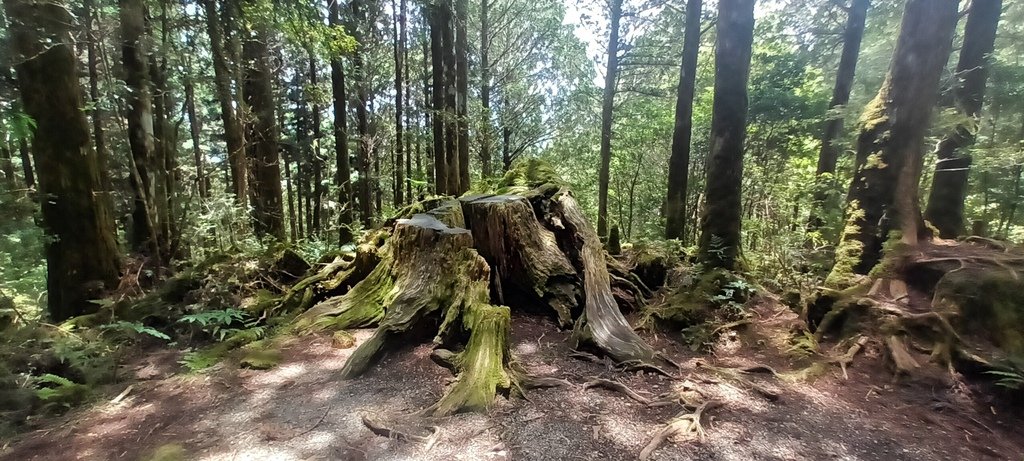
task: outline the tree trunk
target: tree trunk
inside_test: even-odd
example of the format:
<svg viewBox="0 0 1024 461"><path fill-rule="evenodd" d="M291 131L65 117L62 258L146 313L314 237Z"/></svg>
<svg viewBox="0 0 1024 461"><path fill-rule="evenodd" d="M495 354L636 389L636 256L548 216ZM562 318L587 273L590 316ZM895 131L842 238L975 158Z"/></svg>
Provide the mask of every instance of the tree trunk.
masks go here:
<svg viewBox="0 0 1024 461"><path fill-rule="evenodd" d="M441 74L444 79L444 111L442 119L445 127L445 157L447 165L447 194L459 195L461 189L461 169L458 144L459 138L459 124L457 119L458 81L456 76L457 70L457 61L455 25L453 21L453 0L443 0L440 5L443 19L442 40L443 70Z"/></svg>
<svg viewBox="0 0 1024 461"><path fill-rule="evenodd" d="M2 172L4 176L4 182L5 186L8 191L13 191L17 189L17 181L15 175L15 171L13 163L10 145L6 142L2 142L0 145L0 172Z"/></svg>
<svg viewBox="0 0 1024 461"><path fill-rule="evenodd" d="M89 77L89 97L91 105L90 112L92 124L93 139L101 176L101 187L109 195L111 188L107 158L106 138L103 128L103 121L104 113L100 99L99 86L99 74L98 70L99 60L97 48L103 44L98 42L98 36L93 29L96 17L95 8L95 0L84 0L84 27L86 31L88 73Z"/></svg>
<svg viewBox="0 0 1024 461"><path fill-rule="evenodd" d="M371 177L371 158L368 113L367 76L364 61L363 51L357 46L353 56L357 93L357 101L356 112L359 137L358 147L359 201L362 223L365 228L373 228L373 203ZM363 0L355 0L350 3L352 13L354 35L357 41L363 40L363 35L360 31L365 27L365 14L362 10L363 6Z"/></svg>
<svg viewBox="0 0 1024 461"><path fill-rule="evenodd" d="M459 184L458 195L462 195L470 189L471 184L469 150L468 89L468 73L467 0L455 0L455 26L456 30L455 45L455 75L457 146Z"/></svg>
<svg viewBox="0 0 1024 461"><path fill-rule="evenodd" d="M395 147L393 199L396 210L404 203L404 185L405 181L404 160L404 105L403 85L404 81L404 58L406 37L405 22L405 0L401 0L401 7L398 0L393 0L392 5L394 12L394 33L395 91Z"/></svg>
<svg viewBox="0 0 1024 461"><path fill-rule="evenodd" d="M947 62L956 25L958 0L908 0L904 12L900 32L887 75L876 97L866 108L861 118L854 174L847 199L846 223L837 252L835 264L827 282L832 285L845 285L851 273L866 274L881 260L883 243L890 237L890 231L898 230L904 243L915 245L923 226L918 200L918 184L921 172L923 143L938 95L940 77Z"/></svg>
<svg viewBox="0 0 1024 461"><path fill-rule="evenodd" d="M829 113L822 136L816 173L816 180L812 197L812 205L808 223L808 231L819 230L825 223L824 216L830 197L837 163L840 151L836 144L843 131L843 118L831 113L848 103L854 80L858 58L865 27L867 10L871 0L853 0L847 11L848 16L843 36L843 45L832 96L829 106Z"/></svg>
<svg viewBox="0 0 1024 461"><path fill-rule="evenodd" d="M608 224L608 198L610 174L612 128L614 103L618 73L618 57L620 26L622 11L622 0L611 0L609 17L610 23L610 29L606 52L607 54L605 79L602 103L600 153L599 179L598 186L598 210L597 231L599 236L603 237L607 236Z"/></svg>
<svg viewBox="0 0 1024 461"><path fill-rule="evenodd" d="M205 8L207 29L210 42L210 50L213 63L215 85L224 129L229 167L231 172L231 190L234 194L237 202L244 207L248 202L248 171L244 146L245 142L241 123L236 113L232 91L232 72L228 64L223 24L228 18L223 21L219 17L216 0L203 0Z"/></svg>
<svg viewBox="0 0 1024 461"><path fill-rule="evenodd" d="M448 183L449 167L446 152L445 119L444 99L446 92L445 74L444 69L443 30L446 26L444 8L439 5L430 5L427 10L431 21L430 28L430 49L432 69L432 103L433 109L432 122L435 192L440 195L444 195L455 192L449 190Z"/></svg>
<svg viewBox="0 0 1024 461"><path fill-rule="evenodd" d="M336 178L335 182L338 188L338 197L340 209L339 218L339 243L343 245L350 242L353 237L351 227L353 223L353 195L351 179L351 168L348 147L347 118L347 98L343 63L340 56L331 56L333 102L335 115L333 123L335 142L336 170ZM340 9L339 0L328 0L329 22L332 27L341 27Z"/></svg>
<svg viewBox="0 0 1024 461"><path fill-rule="evenodd" d="M24 180L27 188L32 189L36 187L36 182L35 175L33 170L31 156L28 141L23 138L18 140L19 151L22 163Z"/></svg>
<svg viewBox="0 0 1024 461"><path fill-rule="evenodd" d="M321 122L321 111L318 103L315 99L310 105L311 113L312 137L312 154L313 182L312 229L312 235L320 236L322 229L321 223L323 211L322 203L325 192L323 181L323 175L326 165L322 156L320 147L322 135ZM319 84L317 63L312 51L308 55L309 63L310 85L316 88Z"/></svg>
<svg viewBox="0 0 1024 461"><path fill-rule="evenodd" d="M491 121L491 80L489 54L491 37L490 22L490 0L481 0L480 7L481 36L480 41L480 94L482 110L480 132L481 142L479 154L481 161L483 179L490 178L493 174L491 147L492 126Z"/></svg>
<svg viewBox="0 0 1024 461"><path fill-rule="evenodd" d="M201 125L196 110L194 87L191 77L188 77L184 86L186 102L186 110L190 128L190 134L192 146L194 166L196 170L196 183L199 196L203 199L209 198L209 180L206 175L205 168L206 170L205 159L200 144Z"/></svg>
<svg viewBox="0 0 1024 461"><path fill-rule="evenodd" d="M697 65L701 34L700 27L702 0L688 0L685 13L686 17L684 40L675 110L675 120L669 164L668 191L666 201L666 226L665 235L666 239L682 239L685 234L686 214L686 197L689 168L692 127L693 103Z"/></svg>
<svg viewBox="0 0 1024 461"><path fill-rule="evenodd" d="M698 258L707 270L718 268L733 270L741 250L741 204L744 142L746 137L747 92L754 24L754 0L720 0L718 8L717 37L715 61L715 84L711 132L711 150L707 160L709 169L706 178L706 206L702 216Z"/></svg>
<svg viewBox="0 0 1024 461"><path fill-rule="evenodd" d="M8 35L15 58L17 77L25 112L36 121L33 149L38 173L44 231L49 237L46 242L48 310L52 319L58 321L97 310L99 306L91 301L102 297L104 288L115 288L119 274L119 259L111 211L99 192L101 184L98 160L90 142L90 129L83 110L83 99L78 79L77 64L69 27L73 20L65 4L54 2L40 2L25 0L4 0L4 6L9 23Z"/></svg>
<svg viewBox="0 0 1024 461"><path fill-rule="evenodd" d="M924 218L938 229L940 237L950 239L964 234L964 207L972 158L970 154L962 151L974 143L976 131L974 127L982 109L987 79L991 65L990 57L994 49L997 28L1002 10L1002 0L973 0L971 5L964 32L964 36L956 72L957 79L953 92L956 106L960 113L972 119L972 123L960 123L953 132L945 135L936 147L935 153L937 158L932 185Z"/></svg>
<svg viewBox="0 0 1024 461"><path fill-rule="evenodd" d="M179 244L176 226L173 217L178 215L176 207L177 172L177 160L176 153L177 135L176 128L169 123L169 114L173 104L167 82L166 73L166 55L158 59L158 52L151 50L148 54L150 79L153 101L153 123L155 168L153 174L156 185L156 206L162 239L161 247L166 260L170 258ZM164 50L168 49L169 29L166 2L160 0L160 38L159 49ZM146 34L152 42L156 38L153 30L151 20L147 18L146 27Z"/></svg>
<svg viewBox="0 0 1024 461"><path fill-rule="evenodd" d="M249 153L253 174L253 210L254 230L258 236L269 237L281 241L285 239L283 216L283 206L278 145L278 129L275 112L275 102L270 64L269 44L270 36L268 26L257 21L253 31L243 45L243 53L245 60L245 98L254 118L250 134L251 146Z"/></svg>
<svg viewBox="0 0 1024 461"><path fill-rule="evenodd" d="M141 0L119 0L119 5L122 39L124 81L128 89L126 98L128 107L128 138L131 151L131 179L134 195L134 205L132 231L129 235L129 240L135 250L148 252L150 256L159 260L163 259L164 237L161 232L163 224L159 219L157 186L159 163L156 157L154 127L154 106L146 50L143 43L145 28L145 3Z"/></svg>

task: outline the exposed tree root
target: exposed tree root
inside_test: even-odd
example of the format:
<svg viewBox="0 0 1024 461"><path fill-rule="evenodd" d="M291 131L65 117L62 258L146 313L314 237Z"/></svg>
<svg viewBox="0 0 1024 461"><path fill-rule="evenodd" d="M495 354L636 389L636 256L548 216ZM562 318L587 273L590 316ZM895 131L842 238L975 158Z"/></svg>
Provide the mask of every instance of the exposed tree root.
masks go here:
<svg viewBox="0 0 1024 461"><path fill-rule="evenodd" d="M617 381L599 378L594 378L583 385L584 390L592 388L601 388L621 393L631 399L645 405L651 405L651 400L650 399L640 395L624 384Z"/></svg>
<svg viewBox="0 0 1024 461"><path fill-rule="evenodd" d="M402 431L388 426L384 422L364 414L361 418L363 425L376 435L383 437L409 442L420 443L425 444L425 449L428 450L435 444L440 433L440 428L436 426L429 427L432 433L428 436L421 436Z"/></svg>
<svg viewBox="0 0 1024 461"><path fill-rule="evenodd" d="M908 349L904 338L899 336L892 335L885 338L885 342L886 346L895 368L897 374L910 374L917 369L920 368L920 364L912 357Z"/></svg>
<svg viewBox="0 0 1024 461"><path fill-rule="evenodd" d="M683 436L695 436L702 442L706 436L706 431L702 423L703 414L707 410L721 406L722 402L715 400L709 400L690 410L684 410L669 421L666 426L657 432L653 438L645 447L641 452L639 456L639 460L646 460L650 459L652 454L666 441L674 437Z"/></svg>
<svg viewBox="0 0 1024 461"><path fill-rule="evenodd" d="M781 396L779 393L743 376L752 373L768 373L777 378L780 376L770 367L762 365L758 365L747 367L733 368L712 366L703 362L698 362L698 366L714 372L720 376L735 382L746 388L751 390L770 402L776 402Z"/></svg>
<svg viewBox="0 0 1024 461"><path fill-rule="evenodd" d="M868 336L860 335L854 341L848 350L841 356L830 359L829 362L838 364L842 371L844 379L848 380L849 379L847 371L848 366L852 364L854 358L867 343L869 340Z"/></svg>
<svg viewBox="0 0 1024 461"><path fill-rule="evenodd" d="M525 376L520 379L519 384L522 389L527 390L571 386L571 383L565 379L549 377L543 377Z"/></svg>

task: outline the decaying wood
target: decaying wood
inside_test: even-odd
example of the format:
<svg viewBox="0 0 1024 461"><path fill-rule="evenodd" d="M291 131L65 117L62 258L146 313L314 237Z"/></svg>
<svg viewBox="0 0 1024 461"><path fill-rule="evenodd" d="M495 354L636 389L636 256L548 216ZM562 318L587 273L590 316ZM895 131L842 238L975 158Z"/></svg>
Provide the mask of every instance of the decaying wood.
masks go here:
<svg viewBox="0 0 1024 461"><path fill-rule="evenodd" d="M526 302L550 306L555 311L559 324L565 329L573 324L573 310L576 304L577 289L575 285L576 271L559 247L554 234L539 223L529 202L525 197L513 195L491 195L487 196L473 196L462 199L463 212L470 225L475 247L491 266L502 287L501 296L507 303L518 296Z"/></svg>
<svg viewBox="0 0 1024 461"><path fill-rule="evenodd" d="M400 342L412 332L436 327L434 360L457 375L455 380L438 402L421 412L433 416L488 409L497 393L524 393L524 389L567 384L563 379L530 377L515 365L508 347L510 310L549 311L563 328L573 327L572 347L606 356L627 369L647 370L669 375L662 367L679 367L646 344L627 323L613 295L606 253L570 192L557 181L535 181L527 187L509 188L510 194L466 196L459 200L430 200L414 204L399 212L407 217L389 221L362 245L350 262L339 263L298 284L289 305L310 306L296 318L295 325L301 330L376 327L374 333L354 350L341 372L343 378L354 378L370 368L393 342ZM339 295L323 298L327 284L343 280L341 285L328 287ZM358 277L346 275L347 271L359 272Z"/></svg>

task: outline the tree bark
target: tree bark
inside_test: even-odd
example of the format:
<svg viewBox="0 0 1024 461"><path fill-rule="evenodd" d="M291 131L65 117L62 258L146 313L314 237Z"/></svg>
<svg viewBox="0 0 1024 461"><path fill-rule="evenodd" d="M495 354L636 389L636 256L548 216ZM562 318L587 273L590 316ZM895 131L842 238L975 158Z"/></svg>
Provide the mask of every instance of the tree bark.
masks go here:
<svg viewBox="0 0 1024 461"><path fill-rule="evenodd" d="M90 301L102 297L104 288L114 288L118 280L120 265L111 211L99 192L101 183L98 160L90 142L90 128L83 111L83 99L79 85L76 59L69 27L74 22L64 3L23 0L4 0L4 7L10 24L8 34L16 64L17 81L26 113L36 121L33 148L38 174L44 232L49 236L46 242L48 310L52 319L58 321L97 310L98 305Z"/></svg>
<svg viewBox="0 0 1024 461"><path fill-rule="evenodd" d="M440 5L443 20L442 39L443 70L441 74L445 82L444 91L444 111L442 119L445 127L445 157L447 165L447 194L459 195L461 189L461 169L458 146L459 136L459 125L457 117L457 61L455 25L453 21L454 5L453 0L443 0Z"/></svg>
<svg viewBox="0 0 1024 461"><path fill-rule="evenodd" d="M440 195L444 195L455 192L449 190L449 167L446 153L445 118L444 100L446 92L445 74L444 69L443 30L446 26L444 8L439 5L428 5L428 12L430 19L430 50L432 69L432 104L433 108L432 123L435 192Z"/></svg>
<svg viewBox="0 0 1024 461"><path fill-rule="evenodd" d="M395 84L395 159L394 163L395 181L393 188L393 197L395 208L400 207L404 202L404 187L405 183L404 158L404 98L403 88L404 82L404 66L406 34L405 23L405 0L397 0L393 0L392 5L394 12L394 40Z"/></svg>
<svg viewBox="0 0 1024 461"><path fill-rule="evenodd" d="M271 238L281 241L285 240L281 178L278 145L278 128L276 120L275 107L269 49L269 25L255 20L254 29L242 47L245 63L245 100L254 118L250 133L251 147L248 153L251 161L253 185L252 189L254 230L258 236Z"/></svg>
<svg viewBox="0 0 1024 461"><path fill-rule="evenodd" d="M753 37L755 0L720 0L718 8L717 37L715 61L715 84L711 131L711 151L708 157L708 172L706 178L706 206L702 216L698 258L707 270L718 268L734 270L741 250L741 204L744 144L746 136L746 121L748 104L747 91Z"/></svg>
<svg viewBox="0 0 1024 461"><path fill-rule="evenodd" d="M870 0L853 0L847 11L847 21L843 36L843 45L832 96L829 105L830 112L847 104L850 97L866 21L867 10L870 5ZM835 115L829 115L822 135L813 194L811 211L808 222L808 231L815 231L825 225L824 217L831 190L830 184L834 182L834 177L840 149L836 144L843 131L843 118Z"/></svg>
<svg viewBox="0 0 1024 461"><path fill-rule="evenodd" d="M374 207L372 194L371 173L372 166L371 161L369 125L367 106L369 102L367 92L367 77L362 48L357 45L353 58L357 92L357 104L356 108L357 128L359 134L358 151L359 191L359 201L362 223L365 228L371 228L373 224ZM361 44L364 34L360 32L365 26L366 17L363 11L363 0L354 0L350 4L352 14L354 35Z"/></svg>
<svg viewBox="0 0 1024 461"><path fill-rule="evenodd" d="M666 239L682 239L685 235L686 213L686 197L689 169L692 128L693 100L695 89L695 80L701 33L700 27L702 0L688 0L685 13L686 17L684 40L675 110L675 120L669 164L668 191L666 201L666 226L665 235Z"/></svg>
<svg viewBox="0 0 1024 461"><path fill-rule="evenodd" d="M890 231L899 231L902 242L915 245L924 224L918 202L918 185L922 164L923 143L938 96L940 77L948 59L956 26L958 0L910 0L906 3L899 35L887 75L876 97L865 110L861 118L854 175L847 199L847 220L836 255L836 263L827 282L833 285L843 285L851 273L866 274L881 260L883 243L890 238Z"/></svg>
<svg viewBox="0 0 1024 461"><path fill-rule="evenodd" d="M602 104L599 177L598 188L598 209L597 232L599 236L603 237L607 236L608 224L608 194L610 176L611 148L614 103L618 73L618 57L620 26L622 11L622 0L611 0L609 17L610 25L609 39L607 46L606 70Z"/></svg>
<svg viewBox="0 0 1024 461"><path fill-rule="evenodd" d="M85 10L84 15L84 25L87 35L87 57L89 80L90 113L91 117L94 145L100 169L102 189L109 195L111 184L108 169L106 139L103 127L103 121L104 113L100 99L99 86L99 74L98 70L99 58L97 50L98 46L102 46L93 30L93 23L96 18L95 7L95 0L84 0L83 5Z"/></svg>
<svg viewBox="0 0 1024 461"><path fill-rule="evenodd" d="M228 163L231 174L231 190L234 194L237 202L244 207L248 202L248 170L244 148L245 142L242 127L236 112L232 92L232 78L233 74L228 64L226 45L223 22L219 16L216 0L202 0L205 7L207 30L210 42L210 48L214 71L214 78L224 131L228 156Z"/></svg>
<svg viewBox="0 0 1024 461"><path fill-rule="evenodd" d="M323 181L323 175L326 165L321 154L321 141L322 137L320 105L315 99L310 103L312 132L312 154L313 182L312 225L312 234L317 236L321 235L322 227L321 223L323 211L322 203L325 192ZM319 82L317 64L316 59L312 52L309 52L309 63L310 85L316 87Z"/></svg>
<svg viewBox="0 0 1024 461"><path fill-rule="evenodd" d="M206 162L200 146L200 141L201 127L199 118L196 111L194 85L190 76L188 76L184 86L186 102L186 110L189 123L192 146L194 166L196 170L196 183L199 196L204 199L209 198L209 180L206 175Z"/></svg>
<svg viewBox="0 0 1024 461"><path fill-rule="evenodd" d="M482 169L482 176L485 180L493 175L491 147L492 126L491 119L491 80L489 56L491 36L490 23L490 0L481 0L480 7L481 36L480 41L480 95L482 108L481 123L481 144L479 153Z"/></svg>
<svg viewBox="0 0 1024 461"><path fill-rule="evenodd" d="M22 163L24 180L27 188L32 189L36 187L36 181L33 169L30 151L28 141L23 138L18 140L19 151Z"/></svg>
<svg viewBox="0 0 1024 461"><path fill-rule="evenodd" d="M151 257L163 260L165 244L158 206L157 182L159 177L158 170L161 165L156 157L154 126L154 108L147 55L144 44L145 24L145 3L141 0L119 0L119 8L121 25L124 81L128 89L127 98L128 139L131 151L131 175L134 198L133 222L129 240L133 248L138 251L148 252Z"/></svg>
<svg viewBox="0 0 1024 461"><path fill-rule="evenodd" d="M455 0L455 76L457 147L459 184L458 195L462 195L470 189L471 183L469 152L469 125L467 104L468 100L468 48L467 25L468 20L467 7L467 0Z"/></svg>
<svg viewBox="0 0 1024 461"><path fill-rule="evenodd" d="M0 146L0 172L2 172L4 176L4 182L5 186L8 191L13 191L17 189L17 181L15 175L15 171L12 159L12 155L10 146L7 142L3 142Z"/></svg>
<svg viewBox="0 0 1024 461"><path fill-rule="evenodd" d="M957 78L953 92L956 107L961 114L972 119L972 123L962 123L955 127L954 131L944 136L936 147L935 153L937 158L932 185L924 218L938 229L940 237L950 239L963 235L965 230L964 203L967 193L969 174L973 156L963 150L974 143L976 135L975 125L982 109L997 29L1002 10L1002 0L973 0L964 30L964 36L956 71Z"/></svg>
<svg viewBox="0 0 1024 461"><path fill-rule="evenodd" d="M343 245L350 242L353 236L351 228L353 222L353 193L351 179L351 166L348 148L347 115L347 98L344 68L341 56L332 56L331 61L334 114L333 129L335 140L336 172L337 176L335 182L338 188L338 197L340 209L339 218L339 243ZM339 0L328 0L329 24L333 27L342 27Z"/></svg>

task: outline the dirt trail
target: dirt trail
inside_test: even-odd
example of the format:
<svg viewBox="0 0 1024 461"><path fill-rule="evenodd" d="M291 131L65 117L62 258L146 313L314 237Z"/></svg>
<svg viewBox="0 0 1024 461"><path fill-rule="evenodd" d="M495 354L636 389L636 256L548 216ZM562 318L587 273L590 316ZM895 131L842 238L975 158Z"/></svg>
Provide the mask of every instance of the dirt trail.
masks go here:
<svg viewBox="0 0 1024 461"><path fill-rule="evenodd" d="M644 395L657 395L680 383L664 377L614 371L608 365L567 358L567 333L556 330L550 320L514 316L512 338L514 354L530 372L564 378L573 384L568 387L534 390L524 399L500 400L488 415L465 414L398 428L427 435L427 426L437 426L438 434L432 446L373 435L361 422L362 414L385 419L422 409L437 400L451 374L430 362L427 344L394 353L362 378L340 382L336 375L353 349L333 349L329 337L307 337L293 340L285 349L285 361L269 371L242 370L228 363L202 375L160 377L161 364L174 363L165 356L152 356L152 366L140 361L139 373L153 378L134 383L132 392L117 404L106 403L77 411L15 441L0 454L2 460L147 460L158 448L179 445L188 460L539 460L590 459L633 460L678 408L648 408L618 393L597 389L584 390L582 385L594 377L617 379ZM697 355L663 337L646 337L683 366L679 375L725 406L709 411L708 438L665 444L654 453L653 460L777 460L810 459L873 460L1020 459L1024 446L1020 415L997 413L957 383L893 381L877 349L870 344L850 369L848 382L834 366L810 384L764 375L745 375L746 383L710 372L705 365L726 366L768 365L783 375L801 368L781 351L791 317L786 310L763 306L746 332L725 335L713 355ZM355 337L363 341L370 332L361 330Z"/></svg>

